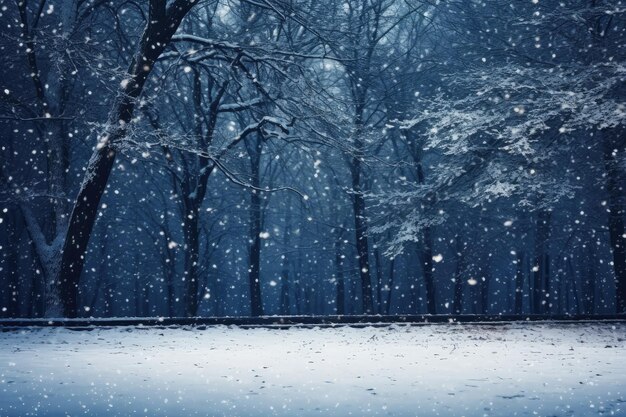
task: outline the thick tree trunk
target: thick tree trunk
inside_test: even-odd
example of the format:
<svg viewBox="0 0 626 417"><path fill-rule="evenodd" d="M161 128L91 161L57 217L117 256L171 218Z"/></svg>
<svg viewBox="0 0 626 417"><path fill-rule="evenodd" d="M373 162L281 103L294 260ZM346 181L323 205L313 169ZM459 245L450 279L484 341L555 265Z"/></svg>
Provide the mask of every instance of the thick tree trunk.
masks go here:
<svg viewBox="0 0 626 417"><path fill-rule="evenodd" d="M27 1L18 1L18 7L23 40L26 45L25 51L37 102L36 111L45 122L39 127L46 149L47 189L51 198L45 209L44 227L40 226L38 221L26 205L21 208L25 215L26 226L35 244L36 253L41 267L45 272L45 282L43 286L46 316L53 317L61 315L58 282L60 245L67 226L66 178L69 166L69 147L67 139L67 122L62 119L53 120L57 116L63 114L67 101L68 79L64 74L70 70L66 64L67 60L62 53L47 74L47 79L42 79L42 73L39 68L40 58L39 54L40 46L33 35L38 22L28 18ZM64 0L59 4L60 20L56 29L60 37L70 37L75 20L77 7L75 0ZM30 28L31 22L35 27Z"/></svg>
<svg viewBox="0 0 626 417"><path fill-rule="evenodd" d="M87 247L96 217L98 205L106 187L116 155L115 145L126 137L128 126L132 121L137 99L140 95L147 79L156 61L170 41L182 20L194 3L188 0L175 0L167 7L167 0L150 0L148 22L128 72L128 78L122 84L122 88L109 115L108 127L99 138L99 142L89 162L84 180L81 186L70 217L61 257L58 278L64 313L66 317L76 317L78 313L78 286L85 260Z"/></svg>
<svg viewBox="0 0 626 417"><path fill-rule="evenodd" d="M103 287L107 277L106 276L108 271L107 248L107 240L106 229L104 228L99 248L99 260L98 267L96 271L96 281L94 290L89 305L89 311L87 311L87 316L93 316Z"/></svg>
<svg viewBox="0 0 626 417"><path fill-rule="evenodd" d="M63 304L65 317L76 317L78 313L78 283L84 265L87 246L94 224L100 199L105 189L115 158L115 151L107 145L95 151L87 169L87 174L78 195L70 218L70 222L63 249L59 275L60 293Z"/></svg>

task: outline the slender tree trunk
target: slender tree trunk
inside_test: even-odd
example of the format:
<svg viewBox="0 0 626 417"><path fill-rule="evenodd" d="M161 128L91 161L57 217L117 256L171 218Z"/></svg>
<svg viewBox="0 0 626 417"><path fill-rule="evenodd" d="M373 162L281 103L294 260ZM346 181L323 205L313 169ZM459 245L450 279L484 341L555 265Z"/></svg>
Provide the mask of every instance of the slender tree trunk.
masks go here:
<svg viewBox="0 0 626 417"><path fill-rule="evenodd" d="M515 304L514 311L516 315L521 315L523 311L523 300L524 292L523 288L524 284L524 253L521 251L517 251L516 256L516 265L515 288Z"/></svg>
<svg viewBox="0 0 626 417"><path fill-rule="evenodd" d="M390 263L390 268L389 273L387 294L385 308L385 314L388 315L390 314L391 303L391 299L394 282L394 278L395 272L394 270L395 266L395 258L393 258Z"/></svg>
<svg viewBox="0 0 626 417"><path fill-rule="evenodd" d="M19 242L19 228L18 226L19 210L10 210L4 218L3 226L4 226L2 242L3 249L0 253L0 282L7 283L0 288L0 300L2 307L7 307L0 312L0 317L15 317L19 316L19 291L20 287L19 260L19 245L16 243ZM5 280L1 280L2 276Z"/></svg>
<svg viewBox="0 0 626 417"><path fill-rule="evenodd" d="M139 317L142 315L142 296L143 294L140 281L141 275L140 267L139 262L139 257L135 256L134 264L135 264L136 271L134 275L134 297L135 301L134 312L134 316Z"/></svg>
<svg viewBox="0 0 626 417"><path fill-rule="evenodd" d="M425 227L423 231L422 242L418 259L421 259L426 295L426 305L428 314L436 314L436 300L433 267L433 244L432 231L430 227ZM405 135L407 142L412 145L412 152L416 170L418 184L424 185L426 181L422 158L423 154L422 145L416 141L411 139L407 129Z"/></svg>
<svg viewBox="0 0 626 417"><path fill-rule="evenodd" d="M166 281L167 301L167 311L169 317L175 317L176 315L175 301L176 297L175 292L174 280L176 276L176 264L175 255L173 250L169 248L169 243L165 240L164 247L166 257L167 255L165 268L164 272ZM166 235L169 236L169 233Z"/></svg>
<svg viewBox="0 0 626 417"><path fill-rule="evenodd" d="M580 300L578 293L578 286L576 285L577 279L575 270L572 264L572 259L570 256L567 260L567 270L568 274L567 278L571 283L572 289L572 293L575 306L575 314L579 314L581 309Z"/></svg>
<svg viewBox="0 0 626 417"><path fill-rule="evenodd" d="M377 245L375 245L374 250L374 254L376 265L376 283L377 287L376 292L377 296L376 299L377 309L376 309L379 314L382 314L383 310L382 301L382 258L380 254L380 251Z"/></svg>
<svg viewBox="0 0 626 417"><path fill-rule="evenodd" d="M297 277L297 278L294 284L294 302L297 316L302 314L302 300L301 302L302 296L302 291L300 283L300 279L302 278L302 274L300 272L296 273ZM299 262L299 268L301 268L301 262ZM298 271L301 271L301 269L298 269Z"/></svg>
<svg viewBox="0 0 626 417"><path fill-rule="evenodd" d="M489 293L491 278L491 267L488 263L490 259L487 259L485 265L483 265L484 272L480 282L481 294L481 314L485 315L488 314L489 308Z"/></svg>
<svg viewBox="0 0 626 417"><path fill-rule="evenodd" d="M423 232L422 256L423 262L422 266L426 293L426 299L427 313L432 315L436 314L436 302L433 267L433 255L432 246L433 244L430 227L426 227Z"/></svg>
<svg viewBox="0 0 626 417"><path fill-rule="evenodd" d="M570 271L568 267L569 265L567 261L563 261L563 265L565 270L564 277L565 277L564 282L565 292L564 290L565 304L565 313L570 315L571 311L571 303L570 294L571 280Z"/></svg>
<svg viewBox="0 0 626 417"><path fill-rule="evenodd" d="M586 261L587 266L586 271L586 275L584 279L584 292L585 312L588 314L595 314L595 301L596 285L595 256L594 242L590 242L588 247Z"/></svg>
<svg viewBox="0 0 626 417"><path fill-rule="evenodd" d="M351 169L352 174L353 208L355 227L356 244L362 297L361 296L363 314L371 314L374 312L373 307L373 300L369 258L369 246L367 234L368 229L365 208L365 203L361 187L361 160L357 157L353 157Z"/></svg>
<svg viewBox="0 0 626 417"><path fill-rule="evenodd" d="M261 205L260 184L260 171L261 149L262 145L261 138L257 133L253 140L254 144L248 147L248 152L250 156L251 166L251 183L254 188L251 193L250 198L250 238L252 242L249 255L249 283L251 314L253 316L259 316L263 315L263 309L261 292L260 275L261 235L262 230Z"/></svg>
<svg viewBox="0 0 626 417"><path fill-rule="evenodd" d="M287 262L283 262L283 266L281 274L281 281L280 304L280 315L291 315L291 304L289 292L289 270Z"/></svg>
<svg viewBox="0 0 626 417"><path fill-rule="evenodd" d="M544 305L544 314L549 314L552 312L554 296L553 291L553 278L551 272L551 258L549 253L544 254L544 280L545 284Z"/></svg>
<svg viewBox="0 0 626 417"><path fill-rule="evenodd" d="M548 249L550 234L550 225L551 213L547 211L540 211L537 218L534 254L533 277L533 314L543 314L547 309L543 307L548 301L546 298L546 287L549 287L549 265Z"/></svg>
<svg viewBox="0 0 626 417"><path fill-rule="evenodd" d="M144 284L142 288L142 315L143 317L154 316L152 312L152 307L150 297L151 293L150 288L151 288L149 283L144 283Z"/></svg>
<svg viewBox="0 0 626 417"><path fill-rule="evenodd" d="M261 227L260 215L257 210L260 209L260 203L258 193L253 193L251 198L253 208L251 212L251 238L253 242L250 248L250 258L249 277L251 314L254 316L259 316L263 315L263 309L261 296L260 275L260 262L261 240L259 236Z"/></svg>
<svg viewBox="0 0 626 417"><path fill-rule="evenodd" d="M555 276L558 287L557 306L557 310L559 314L564 314L564 296L566 295L565 284L563 279L564 273L563 268L559 267L556 271Z"/></svg>
<svg viewBox="0 0 626 417"><path fill-rule="evenodd" d="M358 290L357 279L351 275L349 281L349 293L348 297L347 297L349 301L347 310L348 314L355 315L359 313L357 305L358 295Z"/></svg>
<svg viewBox="0 0 626 417"><path fill-rule="evenodd" d="M460 239L459 240L457 236L457 257L458 257L454 279L453 309L453 313L458 315L462 313L463 282L463 274L465 266L464 261L465 254L464 252L465 248Z"/></svg>
<svg viewBox="0 0 626 417"><path fill-rule="evenodd" d="M289 256L286 252L282 257L280 300L280 315L291 315L291 306L289 282ZM287 213L285 220L285 230L283 238L284 251L288 251L290 248L291 226L290 228L291 220L291 211L289 207Z"/></svg>
<svg viewBox="0 0 626 417"><path fill-rule="evenodd" d="M183 220L183 230L185 242L185 268L184 275L186 283L186 294L185 313L187 317L193 317L198 315L198 297L199 279L198 275L199 265L199 210L193 199L185 206L189 208Z"/></svg>
<svg viewBox="0 0 626 417"><path fill-rule="evenodd" d="M626 313L626 234L624 224L626 197L626 174L621 172L620 165L624 160L624 153L626 153L626 137L623 131L616 132L603 132L604 136L603 146L607 185L609 215L608 222L616 289L616 309L618 313Z"/></svg>
<svg viewBox="0 0 626 417"><path fill-rule="evenodd" d="M315 298L316 306L315 308L316 314L320 315L324 315L325 313L325 306L323 294L321 284L318 280L315 289Z"/></svg>
<svg viewBox="0 0 626 417"><path fill-rule="evenodd" d="M312 293L310 284L306 284L304 288L304 298L305 302L304 311L306 315L311 315L312 313L312 308L313 302L312 297L313 293Z"/></svg>
<svg viewBox="0 0 626 417"><path fill-rule="evenodd" d="M99 203L107 184L116 155L116 144L126 137L129 125L132 121L137 100L156 61L168 44L182 20L194 3L186 0L175 0L167 6L167 0L150 0L148 22L128 71L128 75L110 112L106 130L98 137L98 144L88 164L85 176L72 210L61 256L58 281L64 313L68 317L76 317L78 313L78 286L85 260L87 247L96 217Z"/></svg>
<svg viewBox="0 0 626 417"><path fill-rule="evenodd" d="M338 236L335 241L335 255L336 287L336 315L345 315L345 284L343 268L344 268L344 264L341 251L341 236Z"/></svg>

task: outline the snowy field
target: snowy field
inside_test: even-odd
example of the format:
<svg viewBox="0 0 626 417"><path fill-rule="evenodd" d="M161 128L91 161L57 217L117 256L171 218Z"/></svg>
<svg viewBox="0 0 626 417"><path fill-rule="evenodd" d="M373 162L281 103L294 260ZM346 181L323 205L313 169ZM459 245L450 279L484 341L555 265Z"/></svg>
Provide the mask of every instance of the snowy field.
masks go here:
<svg viewBox="0 0 626 417"><path fill-rule="evenodd" d="M291 416L586 416L605 415L626 416L626 324L514 324L506 325L449 325L308 329L246 329L214 326L203 330L188 328L123 328L80 331L57 328L38 328L0 333L0 416L9 416L268 416L272 415Z"/></svg>

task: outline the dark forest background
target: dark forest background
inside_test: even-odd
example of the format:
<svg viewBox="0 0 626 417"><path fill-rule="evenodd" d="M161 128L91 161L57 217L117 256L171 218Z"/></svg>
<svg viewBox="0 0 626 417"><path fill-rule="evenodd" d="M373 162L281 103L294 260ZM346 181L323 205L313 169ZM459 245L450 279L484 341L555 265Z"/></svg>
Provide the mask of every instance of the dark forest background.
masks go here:
<svg viewBox="0 0 626 417"><path fill-rule="evenodd" d="M626 312L625 155L626 2L601 0L447 1L423 0L197 0L0 0L0 317L83 316L207 316L373 314L606 314Z"/></svg>

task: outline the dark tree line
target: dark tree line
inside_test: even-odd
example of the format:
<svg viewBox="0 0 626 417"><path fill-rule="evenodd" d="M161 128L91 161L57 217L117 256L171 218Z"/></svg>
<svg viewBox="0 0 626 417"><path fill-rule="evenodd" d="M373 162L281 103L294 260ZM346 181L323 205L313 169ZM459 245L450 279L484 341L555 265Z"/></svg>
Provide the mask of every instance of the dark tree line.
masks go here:
<svg viewBox="0 0 626 417"><path fill-rule="evenodd" d="M166 316L301 314L553 314L626 312L626 234L624 230L626 170L624 8L607 1L589 0L512 3L499 0L446 2L379 0L318 1L152 0L142 3L90 0L3 0L0 51L5 60L0 79L0 271L2 316Z"/></svg>

